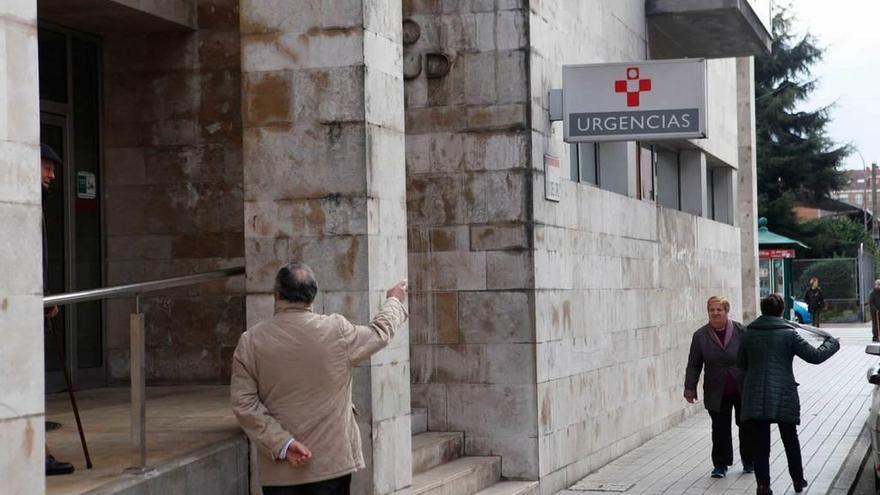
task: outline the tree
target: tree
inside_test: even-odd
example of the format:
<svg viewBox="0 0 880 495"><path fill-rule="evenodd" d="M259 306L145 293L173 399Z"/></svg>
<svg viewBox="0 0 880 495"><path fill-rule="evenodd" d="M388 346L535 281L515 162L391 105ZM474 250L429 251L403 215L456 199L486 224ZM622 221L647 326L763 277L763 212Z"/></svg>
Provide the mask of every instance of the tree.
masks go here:
<svg viewBox="0 0 880 495"><path fill-rule="evenodd" d="M850 152L850 145L837 145L827 136L826 126L830 121L831 105L811 111L798 111L798 105L807 99L816 86L816 80L810 79L811 67L822 59L823 52L812 35L806 34L798 40L792 32L792 15L788 9L781 9L772 20L773 41L771 53L755 58L755 86L758 200L759 216L768 216L775 231L785 235L797 236L799 232L795 217L791 212L795 200L814 202L829 196L830 192L841 188L845 183L844 173L840 168L842 161Z"/></svg>
<svg viewBox="0 0 880 495"><path fill-rule="evenodd" d="M805 222L799 226L800 232L798 240L809 246L810 250L803 250L798 253L799 257L816 258L855 257L859 251L859 247L862 243L866 250L873 254L874 246L870 234L866 232L862 224L845 217L826 217Z"/></svg>

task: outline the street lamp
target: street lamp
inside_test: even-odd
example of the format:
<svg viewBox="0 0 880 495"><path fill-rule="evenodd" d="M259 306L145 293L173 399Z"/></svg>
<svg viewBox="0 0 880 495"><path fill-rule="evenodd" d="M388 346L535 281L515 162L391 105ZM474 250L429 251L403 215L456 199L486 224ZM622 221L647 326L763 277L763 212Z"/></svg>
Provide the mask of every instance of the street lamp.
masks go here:
<svg viewBox="0 0 880 495"><path fill-rule="evenodd" d="M856 148L853 149L857 153L861 160L863 165L863 202L863 218L864 228L867 233L868 230L867 207L867 194L868 172L866 162L860 151Z"/></svg>

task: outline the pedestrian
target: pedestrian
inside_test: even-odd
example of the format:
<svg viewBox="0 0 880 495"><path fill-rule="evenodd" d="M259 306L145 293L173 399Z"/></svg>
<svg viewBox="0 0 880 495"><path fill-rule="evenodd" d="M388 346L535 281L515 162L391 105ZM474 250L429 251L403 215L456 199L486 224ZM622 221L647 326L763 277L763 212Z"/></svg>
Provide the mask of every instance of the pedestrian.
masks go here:
<svg viewBox="0 0 880 495"><path fill-rule="evenodd" d="M840 349L839 341L829 335L817 349L801 337L787 321L782 318L785 308L783 298L777 294L771 294L760 301L761 316L748 325L741 342L738 357L738 366L746 372L742 394L742 418L747 429L754 461L758 495L771 495L769 466L770 444L770 424L777 423L788 460L788 468L795 492L799 493L808 485L804 477L797 427L800 422L800 405L796 382L792 370L792 362L795 355L812 364L821 364Z"/></svg>
<svg viewBox="0 0 880 495"><path fill-rule="evenodd" d="M806 290L804 296L804 300L808 307L808 310L811 316L811 326L820 327L820 316L825 305L823 292L819 286L819 279L816 277L812 277L809 282L809 286Z"/></svg>
<svg viewBox="0 0 880 495"><path fill-rule="evenodd" d="M41 183L44 194L48 194L51 184L55 179L55 166L62 166L62 161L58 154L47 144L41 144ZM59 461L52 455L47 442L45 446L45 472L47 476L71 474L75 469L71 463ZM48 232L44 217L42 223L42 247L43 269L43 291L47 293L49 268L48 257ZM59 309L56 305L44 308L44 329L49 326L49 321L59 315Z"/></svg>
<svg viewBox="0 0 880 495"><path fill-rule="evenodd" d="M742 426L740 418L741 406L741 391L743 372L737 366L737 356L744 328L742 324L729 318L730 303L725 297L713 296L707 300L708 323L697 330L693 335L685 374L684 397L691 404L697 400L696 388L701 372L705 368L703 387L704 404L711 418L712 428L712 449L711 458L713 463L712 478L723 478L733 463L733 453L731 427L731 416L738 427L740 456L743 463L743 472L753 473L753 463L747 448L747 432Z"/></svg>
<svg viewBox="0 0 880 495"><path fill-rule="evenodd" d="M355 325L343 316L317 314L311 307L319 289L314 274L306 264L288 263L278 271L275 282L275 311L273 317L252 327L242 334L234 353L231 382L231 401L233 411L243 429L258 449L259 478L265 495L348 495L352 473L365 466L352 396L352 369L386 346L406 319L406 281L401 281L389 290L379 312L368 325Z"/></svg>
<svg viewBox="0 0 880 495"><path fill-rule="evenodd" d="M871 315L872 327L872 341L876 342L880 341L880 279L874 281L873 289L869 297L869 306Z"/></svg>

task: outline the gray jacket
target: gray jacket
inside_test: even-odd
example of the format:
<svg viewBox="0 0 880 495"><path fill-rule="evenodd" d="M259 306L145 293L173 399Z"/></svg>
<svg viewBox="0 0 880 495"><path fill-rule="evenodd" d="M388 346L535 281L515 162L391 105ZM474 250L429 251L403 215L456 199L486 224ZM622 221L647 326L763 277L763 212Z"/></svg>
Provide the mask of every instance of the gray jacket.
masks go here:
<svg viewBox="0 0 880 495"><path fill-rule="evenodd" d="M727 374L731 374L735 380L738 390L742 390L744 374L742 370L737 367L737 355L745 328L741 323L733 321L732 332L724 348L713 334L714 330L707 324L696 331L693 335L686 369L684 389L686 397L691 393L695 394L701 371L705 368L703 388L704 406L710 411L716 412L720 410Z"/></svg>

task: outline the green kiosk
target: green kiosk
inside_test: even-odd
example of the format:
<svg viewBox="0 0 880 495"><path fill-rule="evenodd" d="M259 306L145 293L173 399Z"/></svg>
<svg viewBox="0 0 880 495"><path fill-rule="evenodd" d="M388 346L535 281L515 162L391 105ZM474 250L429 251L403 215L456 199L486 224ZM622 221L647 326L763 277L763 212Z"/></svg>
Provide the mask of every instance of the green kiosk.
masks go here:
<svg viewBox="0 0 880 495"><path fill-rule="evenodd" d="M783 296L786 306L786 316L792 320L792 273L791 260L796 256L795 247L809 247L798 241L769 231L766 218L762 217L758 222L759 266L759 278L760 294L762 298L772 293L777 293Z"/></svg>

